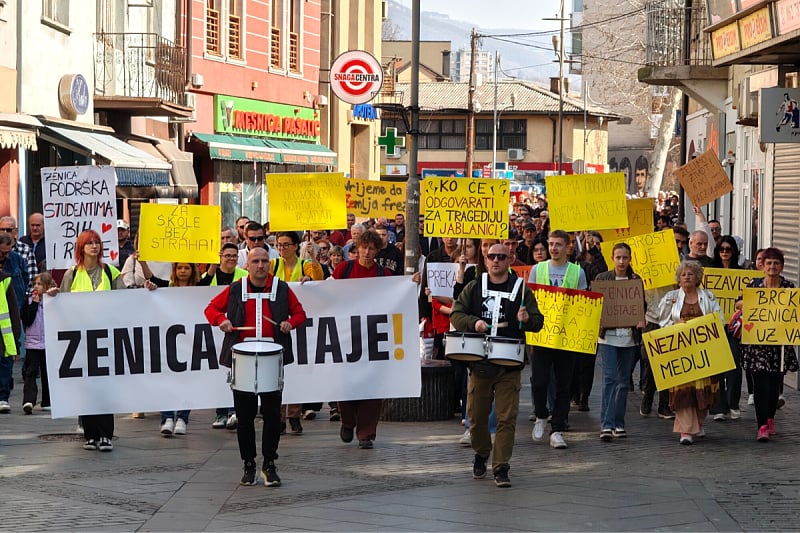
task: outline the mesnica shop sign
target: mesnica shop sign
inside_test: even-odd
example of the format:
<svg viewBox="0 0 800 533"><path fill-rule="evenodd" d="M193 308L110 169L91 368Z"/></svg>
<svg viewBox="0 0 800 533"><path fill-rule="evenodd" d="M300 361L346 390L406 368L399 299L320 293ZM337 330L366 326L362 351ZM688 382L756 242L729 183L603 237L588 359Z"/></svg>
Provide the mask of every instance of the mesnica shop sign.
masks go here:
<svg viewBox="0 0 800 533"><path fill-rule="evenodd" d="M253 136L260 136L288 140L319 141L320 133L320 120L315 117L315 111L309 108L222 95L214 95L214 126L215 132Z"/></svg>

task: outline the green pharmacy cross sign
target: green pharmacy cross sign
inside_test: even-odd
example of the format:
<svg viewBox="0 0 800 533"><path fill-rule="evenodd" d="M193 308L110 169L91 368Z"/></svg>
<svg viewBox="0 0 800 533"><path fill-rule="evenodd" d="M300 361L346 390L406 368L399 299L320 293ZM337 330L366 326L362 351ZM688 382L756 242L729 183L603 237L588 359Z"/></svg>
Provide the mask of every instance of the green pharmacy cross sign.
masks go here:
<svg viewBox="0 0 800 533"><path fill-rule="evenodd" d="M397 128L387 127L389 128L385 128L385 134L378 137L378 144L386 149L386 156L392 158L399 158L401 154L400 153L399 148L405 148L405 137L397 135Z"/></svg>

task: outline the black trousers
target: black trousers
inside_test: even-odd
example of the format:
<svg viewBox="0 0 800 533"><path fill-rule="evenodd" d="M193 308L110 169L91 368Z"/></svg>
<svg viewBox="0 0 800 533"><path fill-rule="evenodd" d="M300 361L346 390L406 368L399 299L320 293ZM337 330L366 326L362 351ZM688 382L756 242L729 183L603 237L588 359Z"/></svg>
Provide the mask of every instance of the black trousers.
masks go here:
<svg viewBox="0 0 800 533"><path fill-rule="evenodd" d="M644 342L641 346L640 361L640 371L643 375L643 385L642 389L643 395L641 407L643 412L649 412L652 406L656 390L655 380L652 371L645 349ZM658 412L665 412L669 407L669 392L667 388L665 390L658 392ZM643 331L647 332L659 329L659 325L648 322Z"/></svg>
<svg viewBox="0 0 800 533"><path fill-rule="evenodd" d="M581 405L587 405L592 388L596 361L596 357L594 354L576 353L572 380L571 393L572 400Z"/></svg>
<svg viewBox="0 0 800 533"><path fill-rule="evenodd" d="M100 415L84 415L80 417L84 430L84 435L87 440L93 439L97 440L104 437L110 439L113 437L114 429L114 414L102 414Z"/></svg>
<svg viewBox="0 0 800 533"><path fill-rule="evenodd" d="M260 411L263 418L262 441L262 454L265 461L274 460L278 458L277 450L279 445L281 429L280 410L282 402L282 391L277 391L258 394L233 390L234 406L237 417L237 435L241 460L254 462L257 455L256 447L255 422L259 398L261 402Z"/></svg>
<svg viewBox="0 0 800 533"><path fill-rule="evenodd" d="M533 350L532 362L534 407L537 418L547 418L548 415L552 414L551 428L552 432L561 432L566 430L569 408L571 384L575 359L575 352L545 348L536 346ZM555 400L552 413L547 412L547 392L553 370L556 388Z"/></svg>
<svg viewBox="0 0 800 533"><path fill-rule="evenodd" d="M44 349L34 349L28 348L22 370L22 374L24 382L23 391L23 403L29 403L36 404L38 395L37 376L41 372L41 379L42 387L41 406L44 407L50 406L50 401L49 388L46 364L45 353Z"/></svg>
<svg viewBox="0 0 800 533"><path fill-rule="evenodd" d="M783 376L782 372L752 371L754 403L758 428L765 425L768 419L775 417Z"/></svg>

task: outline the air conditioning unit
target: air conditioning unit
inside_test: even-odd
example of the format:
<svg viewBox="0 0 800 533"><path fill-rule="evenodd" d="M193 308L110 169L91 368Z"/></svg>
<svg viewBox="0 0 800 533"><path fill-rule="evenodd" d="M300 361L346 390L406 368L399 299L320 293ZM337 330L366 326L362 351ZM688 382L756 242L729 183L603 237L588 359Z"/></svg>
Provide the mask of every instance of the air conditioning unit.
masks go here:
<svg viewBox="0 0 800 533"><path fill-rule="evenodd" d="M520 161L524 159L524 149L512 148L507 150L507 159L511 161Z"/></svg>
<svg viewBox="0 0 800 533"><path fill-rule="evenodd" d="M196 122L196 100L197 96L196 93L189 92L185 92L185 106L192 108L192 113L190 117L169 117L168 121L171 123L187 123Z"/></svg>

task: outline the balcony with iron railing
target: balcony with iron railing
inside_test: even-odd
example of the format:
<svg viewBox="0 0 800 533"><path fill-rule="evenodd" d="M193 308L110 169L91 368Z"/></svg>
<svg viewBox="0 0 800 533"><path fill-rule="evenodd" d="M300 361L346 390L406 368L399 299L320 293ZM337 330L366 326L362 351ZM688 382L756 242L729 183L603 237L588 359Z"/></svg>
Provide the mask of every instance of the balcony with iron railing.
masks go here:
<svg viewBox="0 0 800 533"><path fill-rule="evenodd" d="M708 24L705 2L697 2L691 7L685 7L683 0L648 0L645 7L647 16L645 66L638 70L638 80L649 85L666 86L677 86L708 108L723 109L727 89L728 69L712 66L713 55L710 35L703 30Z"/></svg>
<svg viewBox="0 0 800 533"><path fill-rule="evenodd" d="M114 110L134 115L153 115L183 117L191 115L192 110L187 105L186 97L185 50L157 34L149 33L95 33L94 66L94 108L100 110Z"/></svg>

